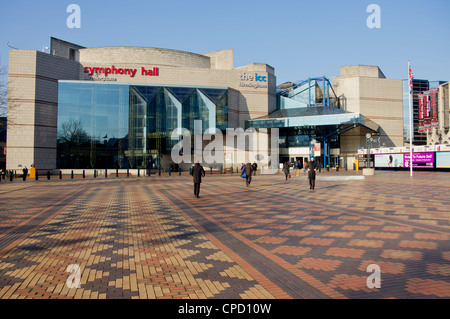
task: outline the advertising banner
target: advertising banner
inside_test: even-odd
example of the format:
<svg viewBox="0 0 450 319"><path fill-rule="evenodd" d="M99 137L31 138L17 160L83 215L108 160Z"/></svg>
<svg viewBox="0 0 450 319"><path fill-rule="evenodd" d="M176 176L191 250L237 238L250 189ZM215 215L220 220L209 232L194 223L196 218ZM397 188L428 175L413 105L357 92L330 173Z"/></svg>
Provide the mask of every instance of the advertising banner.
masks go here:
<svg viewBox="0 0 450 319"><path fill-rule="evenodd" d="M409 168L410 162L410 153L405 153L401 154L375 154L375 167L380 168L403 168ZM419 153L413 153L413 168L434 168L435 152L421 152ZM442 165L446 165L445 163L446 158L442 157ZM449 158L450 161L450 155Z"/></svg>
<svg viewBox="0 0 450 319"><path fill-rule="evenodd" d="M437 152L436 155L436 167L439 168L450 168L450 152Z"/></svg>
<svg viewBox="0 0 450 319"><path fill-rule="evenodd" d="M413 160L412 162L413 168L434 168L435 153L433 152L425 152L421 153L413 153ZM410 155L409 153L405 153L404 155L403 153L404 159L404 167L410 167Z"/></svg>
<svg viewBox="0 0 450 319"><path fill-rule="evenodd" d="M430 89L430 98L431 118L431 126L432 128L436 128L439 127L438 110L438 88L434 88Z"/></svg>
<svg viewBox="0 0 450 319"><path fill-rule="evenodd" d="M316 143L315 145L314 143L314 156L319 157L321 156L321 145L320 143Z"/></svg>
<svg viewBox="0 0 450 319"><path fill-rule="evenodd" d="M403 167L404 163L404 158L403 154L376 154L375 157L375 167L383 168L394 167Z"/></svg>
<svg viewBox="0 0 450 319"><path fill-rule="evenodd" d="M418 128L419 132L421 132L425 131L424 126L424 95L422 94L418 94L418 122L419 120Z"/></svg>

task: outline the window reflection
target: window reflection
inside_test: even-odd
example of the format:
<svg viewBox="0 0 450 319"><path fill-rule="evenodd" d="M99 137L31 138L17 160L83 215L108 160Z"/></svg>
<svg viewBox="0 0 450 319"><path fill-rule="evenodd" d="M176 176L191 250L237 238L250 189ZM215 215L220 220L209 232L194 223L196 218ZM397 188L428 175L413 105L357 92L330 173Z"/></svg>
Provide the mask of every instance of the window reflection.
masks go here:
<svg viewBox="0 0 450 319"><path fill-rule="evenodd" d="M140 86L132 86L121 84L90 83L71 81L59 81L58 112L57 159L58 168L86 169L95 168L157 168L162 154L170 154L172 148L177 142L170 139L171 132L177 128L186 128L192 132L194 128L194 120L202 120L204 131L211 126L224 130L228 127L228 90L224 89L180 87Z"/></svg>

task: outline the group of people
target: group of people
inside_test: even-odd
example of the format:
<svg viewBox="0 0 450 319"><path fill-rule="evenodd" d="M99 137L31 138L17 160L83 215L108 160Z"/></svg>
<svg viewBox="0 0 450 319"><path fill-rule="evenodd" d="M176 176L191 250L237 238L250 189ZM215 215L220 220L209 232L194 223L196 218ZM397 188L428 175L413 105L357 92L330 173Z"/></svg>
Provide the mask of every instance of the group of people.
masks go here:
<svg viewBox="0 0 450 319"><path fill-rule="evenodd" d="M194 196L199 198L200 186L202 179L205 175L205 171L203 167L197 162L192 169L192 173L194 185ZM252 175L256 175L257 165L258 164L249 162L245 164L243 163L241 167L241 177L245 178L246 182L246 186L249 187L251 183L252 179ZM309 181L310 189L314 190L315 188L316 171L319 169L318 165L313 156L305 165L306 169L308 172L308 177ZM287 180L291 178L289 165L285 161L282 170ZM300 167L298 164L297 169L299 173Z"/></svg>
<svg viewBox="0 0 450 319"><path fill-rule="evenodd" d="M314 157L311 157L310 161L306 162L305 163L305 167L308 172L308 176L310 188L314 190L315 188L316 173L319 168L317 162L316 162ZM291 177L289 164L286 162L284 162L282 171L285 175L286 180L290 179ZM301 167L301 163L298 161L296 164L297 172L297 176L299 176L299 174Z"/></svg>

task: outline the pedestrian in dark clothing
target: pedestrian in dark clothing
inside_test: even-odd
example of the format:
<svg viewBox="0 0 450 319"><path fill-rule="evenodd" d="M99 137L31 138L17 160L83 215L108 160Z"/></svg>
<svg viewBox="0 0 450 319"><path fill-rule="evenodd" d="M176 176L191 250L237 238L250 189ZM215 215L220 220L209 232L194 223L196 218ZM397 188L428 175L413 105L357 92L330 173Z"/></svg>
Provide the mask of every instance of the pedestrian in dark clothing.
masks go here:
<svg viewBox="0 0 450 319"><path fill-rule="evenodd" d="M256 175L257 165L257 164L255 161L252 165L252 169L254 177Z"/></svg>
<svg viewBox="0 0 450 319"><path fill-rule="evenodd" d="M28 171L27 167L26 166L23 170L23 181L26 181L26 179Z"/></svg>
<svg viewBox="0 0 450 319"><path fill-rule="evenodd" d="M203 167L198 163L196 163L194 167L192 169L192 173L194 185L194 194L198 199L199 197L200 190L200 186L202 179L202 175L203 177L205 176L205 172Z"/></svg>
<svg viewBox="0 0 450 319"><path fill-rule="evenodd" d="M246 175L246 186L249 187L252 179L252 166L250 162L249 161L246 165L245 163L244 171Z"/></svg>
<svg viewBox="0 0 450 319"><path fill-rule="evenodd" d="M282 172L283 170L283 172L285 175L287 181L289 177L290 179L290 174L289 170L290 170L289 166L287 162L284 162Z"/></svg>
<svg viewBox="0 0 450 319"><path fill-rule="evenodd" d="M317 161L316 163L313 156L309 162L308 162L307 166L309 183L310 185L310 189L313 189L314 191L315 186L316 172L318 167L317 165Z"/></svg>

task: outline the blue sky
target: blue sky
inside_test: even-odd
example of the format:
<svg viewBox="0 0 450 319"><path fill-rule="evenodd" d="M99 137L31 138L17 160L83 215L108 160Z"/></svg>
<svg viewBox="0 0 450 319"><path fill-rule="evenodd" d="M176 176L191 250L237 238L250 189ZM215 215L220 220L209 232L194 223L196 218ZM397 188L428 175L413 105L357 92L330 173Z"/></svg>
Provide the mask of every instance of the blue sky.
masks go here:
<svg viewBox="0 0 450 319"><path fill-rule="evenodd" d="M205 0L140 1L136 0L118 1L81 0L25 1L10 1L0 0L0 53L1 65L7 66L8 60L7 40L14 47L31 50L42 50L43 46L49 46L51 36L88 47L107 46L133 46L156 47L202 53L234 48L234 64L240 67L252 62L268 63L275 68L278 84L324 75L330 78L338 75L340 66L359 64L378 65L387 77L397 79L407 78L407 64L410 59L415 77L432 80L450 80L450 0L339 0L308 1L302 0L280 1L229 0L225 1ZM66 8L71 2L81 7L81 29L69 29L66 24L67 16ZM366 22L370 14L365 11L372 2L381 8L381 29L369 29Z"/></svg>

